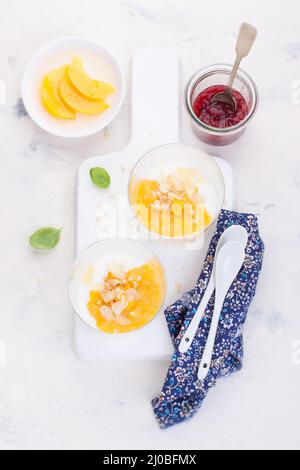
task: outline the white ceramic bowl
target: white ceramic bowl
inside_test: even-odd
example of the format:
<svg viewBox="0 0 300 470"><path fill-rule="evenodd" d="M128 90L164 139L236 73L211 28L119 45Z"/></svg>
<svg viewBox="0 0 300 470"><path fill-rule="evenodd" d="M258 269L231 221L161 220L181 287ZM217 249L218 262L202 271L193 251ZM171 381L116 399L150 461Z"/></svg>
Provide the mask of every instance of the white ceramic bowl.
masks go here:
<svg viewBox="0 0 300 470"><path fill-rule="evenodd" d="M28 65L23 76L22 89L22 96L25 107L28 113L35 123L47 132L60 137L73 138L80 138L89 136L100 131L112 121L119 111L123 102L125 91L125 82L122 70L114 56L97 42L90 39L78 37L65 37L56 40L50 43L36 53ZM43 77L50 71L71 62L73 56L78 56L82 58L86 71L94 78L111 83L115 88L117 92L108 97L107 101L109 105L109 109L102 113L94 116L78 114L76 119L69 121L51 116L45 109L40 98L40 89Z"/></svg>

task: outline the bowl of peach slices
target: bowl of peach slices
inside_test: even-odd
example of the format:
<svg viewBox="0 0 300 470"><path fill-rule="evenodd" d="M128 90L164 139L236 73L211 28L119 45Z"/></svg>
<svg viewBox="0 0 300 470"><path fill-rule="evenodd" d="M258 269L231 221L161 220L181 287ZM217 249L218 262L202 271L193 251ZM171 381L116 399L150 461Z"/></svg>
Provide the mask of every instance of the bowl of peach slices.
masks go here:
<svg viewBox="0 0 300 470"><path fill-rule="evenodd" d="M84 137L91 135L101 130L109 124L117 114L123 102L125 89L123 73L117 61L112 54L95 41L86 38L66 37L52 42L35 54L25 71L22 84L22 96L25 108L35 123L48 132L57 136L73 138Z"/></svg>
<svg viewBox="0 0 300 470"><path fill-rule="evenodd" d="M122 334L132 332L142 328L152 321L161 309L164 303L166 292L166 281L164 269L159 260L147 246L134 240L109 239L97 242L86 249L79 255L72 268L69 283L69 295L72 306L80 318L89 326L108 334Z"/></svg>

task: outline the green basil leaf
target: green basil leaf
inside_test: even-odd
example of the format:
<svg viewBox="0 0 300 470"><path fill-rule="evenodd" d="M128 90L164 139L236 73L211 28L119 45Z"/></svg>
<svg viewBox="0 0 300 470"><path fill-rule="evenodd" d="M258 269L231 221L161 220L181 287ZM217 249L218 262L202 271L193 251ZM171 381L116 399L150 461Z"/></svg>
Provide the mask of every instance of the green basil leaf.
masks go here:
<svg viewBox="0 0 300 470"><path fill-rule="evenodd" d="M95 167L90 170L90 175L91 179L96 186L102 189L106 189L109 188L110 184L110 176L108 172L103 168L99 167Z"/></svg>
<svg viewBox="0 0 300 470"><path fill-rule="evenodd" d="M62 229L58 229L51 227L45 227L38 230L31 235L29 239L29 243L33 248L43 250L48 250L52 249L57 245L60 240L60 234Z"/></svg>

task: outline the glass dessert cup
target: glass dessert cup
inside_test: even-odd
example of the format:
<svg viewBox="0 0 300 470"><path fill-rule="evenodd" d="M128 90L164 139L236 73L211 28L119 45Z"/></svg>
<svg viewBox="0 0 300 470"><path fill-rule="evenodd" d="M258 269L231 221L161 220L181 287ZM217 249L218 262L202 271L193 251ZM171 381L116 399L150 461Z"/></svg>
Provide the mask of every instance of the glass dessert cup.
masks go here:
<svg viewBox="0 0 300 470"><path fill-rule="evenodd" d="M68 289L70 302L76 313L83 322L90 327L104 333L115 335L129 333L143 328L155 318L164 303L166 294L166 281L165 270L156 255L145 245L134 240L126 239L108 239L110 240L99 241L88 247L78 256L72 267L69 279ZM106 307L106 300L100 303L103 282L111 270L114 264L119 270L121 265L124 272L130 272L133 277L138 272L137 282L130 278L136 285L135 290L139 297L128 300L128 307L112 319L103 318L100 312L101 305ZM122 317L126 317L131 323L124 325L115 322ZM125 294L133 289L125 291L126 287L119 283ZM93 302L90 309L91 293L93 297ZM140 272L139 268L147 266ZM113 278L122 276L118 274Z"/></svg>
<svg viewBox="0 0 300 470"><path fill-rule="evenodd" d="M189 240L203 235L216 221L224 203L225 187L222 173L214 159L200 149L195 148L180 144L169 144L152 149L139 159L133 169L129 180L128 191L129 202L133 212L148 238L174 240ZM165 181L170 179L174 189L174 183L186 188L180 193L180 197L175 195L176 189L168 193ZM159 195L159 200L153 201L153 195ZM192 223L190 223L189 216L192 212ZM192 190L194 197L190 196ZM164 203L168 201L169 207ZM178 208L180 212L174 212Z"/></svg>
<svg viewBox="0 0 300 470"><path fill-rule="evenodd" d="M259 97L257 88L250 76L240 69L239 70L233 85L233 88L242 95L246 102L248 107L248 112L244 119L236 125L231 127L221 128L212 127L204 123L197 117L193 109L196 98L204 91L210 87L218 85L227 85L232 69L232 65L222 64L216 64L204 68L197 72L189 81L186 86L184 99L187 112L194 132L199 139L208 144L218 146L227 145L239 139L242 135L255 114L258 104Z"/></svg>

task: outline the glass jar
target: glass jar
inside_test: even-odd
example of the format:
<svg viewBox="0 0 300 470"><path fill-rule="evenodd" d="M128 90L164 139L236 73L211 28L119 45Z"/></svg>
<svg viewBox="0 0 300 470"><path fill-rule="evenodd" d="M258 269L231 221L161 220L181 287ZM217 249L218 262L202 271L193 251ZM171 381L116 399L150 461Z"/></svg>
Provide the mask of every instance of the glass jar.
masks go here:
<svg viewBox="0 0 300 470"><path fill-rule="evenodd" d="M208 144L218 146L227 145L237 140L243 134L254 115L257 109L259 96L257 88L250 76L240 69L239 69L233 85L233 88L239 92L244 98L248 106L248 113L244 119L238 124L234 126L225 128L219 128L211 127L200 120L195 114L193 110L193 106L196 99L199 94L208 88L215 85L227 85L232 70L232 66L227 64L215 64L204 68L197 72L188 82L185 91L185 104L191 123L193 130L199 139Z"/></svg>

